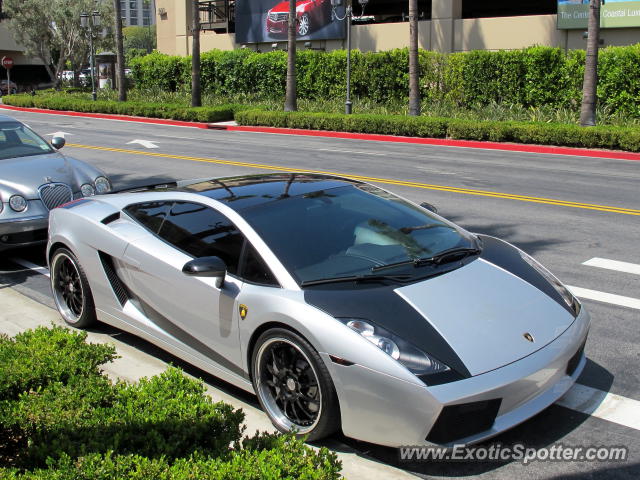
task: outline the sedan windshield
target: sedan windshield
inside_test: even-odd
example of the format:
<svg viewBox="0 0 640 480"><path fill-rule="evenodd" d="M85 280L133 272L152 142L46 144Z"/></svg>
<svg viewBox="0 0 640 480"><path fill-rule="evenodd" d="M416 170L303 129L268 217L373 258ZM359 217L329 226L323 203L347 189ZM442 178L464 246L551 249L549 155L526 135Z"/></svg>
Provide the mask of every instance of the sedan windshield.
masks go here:
<svg viewBox="0 0 640 480"><path fill-rule="evenodd" d="M22 123L8 121L10 122L0 122L0 160L28 156L50 153L54 151L48 143L27 127Z"/></svg>
<svg viewBox="0 0 640 480"><path fill-rule="evenodd" d="M348 277L362 277L373 275L382 268L389 270L385 274L421 275L417 267L434 263L421 261L437 258L439 253L453 251L475 252L476 245L472 236L450 223L381 189L365 184L354 184L281 199L245 209L242 213L297 281L303 284L318 283Z"/></svg>

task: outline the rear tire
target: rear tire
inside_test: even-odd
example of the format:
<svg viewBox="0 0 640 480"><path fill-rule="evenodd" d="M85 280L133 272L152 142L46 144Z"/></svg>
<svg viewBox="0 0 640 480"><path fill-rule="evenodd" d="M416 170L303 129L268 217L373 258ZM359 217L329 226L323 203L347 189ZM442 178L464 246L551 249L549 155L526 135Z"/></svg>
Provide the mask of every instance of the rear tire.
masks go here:
<svg viewBox="0 0 640 480"><path fill-rule="evenodd" d="M78 328L85 328L96 322L95 307L90 287L85 273L74 254L66 248L58 248L52 256L50 277L53 296L58 311L68 325Z"/></svg>
<svg viewBox="0 0 640 480"><path fill-rule="evenodd" d="M252 355L252 378L254 387L261 405L276 428L283 433L294 432L300 437L306 436L308 441L318 440L333 434L340 427L340 413L337 395L329 373L322 359L312 346L302 337L286 329L274 328L263 333L257 340Z"/></svg>

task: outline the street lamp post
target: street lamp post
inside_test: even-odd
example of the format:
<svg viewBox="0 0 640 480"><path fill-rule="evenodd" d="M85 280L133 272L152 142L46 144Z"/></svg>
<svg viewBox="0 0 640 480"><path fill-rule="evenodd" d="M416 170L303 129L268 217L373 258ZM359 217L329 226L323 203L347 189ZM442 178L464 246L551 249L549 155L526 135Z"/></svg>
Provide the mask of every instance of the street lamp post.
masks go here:
<svg viewBox="0 0 640 480"><path fill-rule="evenodd" d="M353 15L352 0L347 0L347 4L345 8L345 15L341 19L337 14L335 7L342 5L342 0L331 0L333 11L333 16L339 20L347 20L347 30L346 35L347 45L346 90L345 113L348 115L352 113L351 88L351 26ZM358 0L363 12L369 0Z"/></svg>
<svg viewBox="0 0 640 480"><path fill-rule="evenodd" d="M92 96L93 102L97 100L95 72L95 59L94 44L93 42L95 33L94 29L101 27L101 19L99 11L94 11L91 15L87 13L82 13L80 16L81 27L88 31L90 44L90 69L92 89Z"/></svg>

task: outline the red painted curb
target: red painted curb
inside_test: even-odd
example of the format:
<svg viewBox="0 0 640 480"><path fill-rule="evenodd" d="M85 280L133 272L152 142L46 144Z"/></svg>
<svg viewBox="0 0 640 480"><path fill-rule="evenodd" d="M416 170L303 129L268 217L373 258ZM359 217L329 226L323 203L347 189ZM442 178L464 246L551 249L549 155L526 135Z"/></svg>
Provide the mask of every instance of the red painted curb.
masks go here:
<svg viewBox="0 0 640 480"><path fill-rule="evenodd" d="M10 110L31 112L35 113L54 114L81 117L106 119L144 123L166 125L190 127L208 129L210 124L205 123L170 120L131 116L96 113L53 110L45 109L18 107L7 105L0 105L0 108Z"/></svg>
<svg viewBox="0 0 640 480"><path fill-rule="evenodd" d="M235 126L228 126L226 130L279 134L300 135L336 138L418 144L497 150L519 152L592 157L597 158L618 159L640 161L640 153L617 151L584 149L579 148L521 144L505 143L482 141L457 140L430 138L410 137L376 134L367 134L343 132L267 127Z"/></svg>

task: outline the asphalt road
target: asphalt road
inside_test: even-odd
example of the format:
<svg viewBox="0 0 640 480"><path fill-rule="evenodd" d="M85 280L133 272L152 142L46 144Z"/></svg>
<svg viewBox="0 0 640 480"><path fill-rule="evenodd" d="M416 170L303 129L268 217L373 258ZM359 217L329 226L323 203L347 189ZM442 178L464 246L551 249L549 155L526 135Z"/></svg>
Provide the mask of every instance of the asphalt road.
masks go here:
<svg viewBox="0 0 640 480"><path fill-rule="evenodd" d="M498 236L516 245L536 257L568 285L592 291L636 299L640 298L640 274L582 264L594 257L640 265L640 162L446 147L195 129L29 113L9 112L44 136L63 130L68 143L62 152L100 167L108 173L117 188L167 180L265 172L280 169L302 169L376 178L379 185L416 201L427 201L437 206L439 213L472 231ZM526 466L515 463L426 462L410 464L399 464L397 451L341 439L366 454L424 477L455 477L475 475L485 478L634 478L640 477L640 421L611 423L601 415L587 415L584 409L554 406L495 440L504 444L522 442L529 446L541 447L560 442L566 445L629 446L631 456L626 463L598 462L538 462ZM614 298L615 303L584 299L584 303L592 315L592 328L587 346L588 366L579 380L580 385L618 395L637 407L640 396L640 307ZM0 259L0 280L44 304L51 304L47 279L15 262L45 264L41 251L33 249L5 255ZM154 148L130 141L153 141Z"/></svg>

